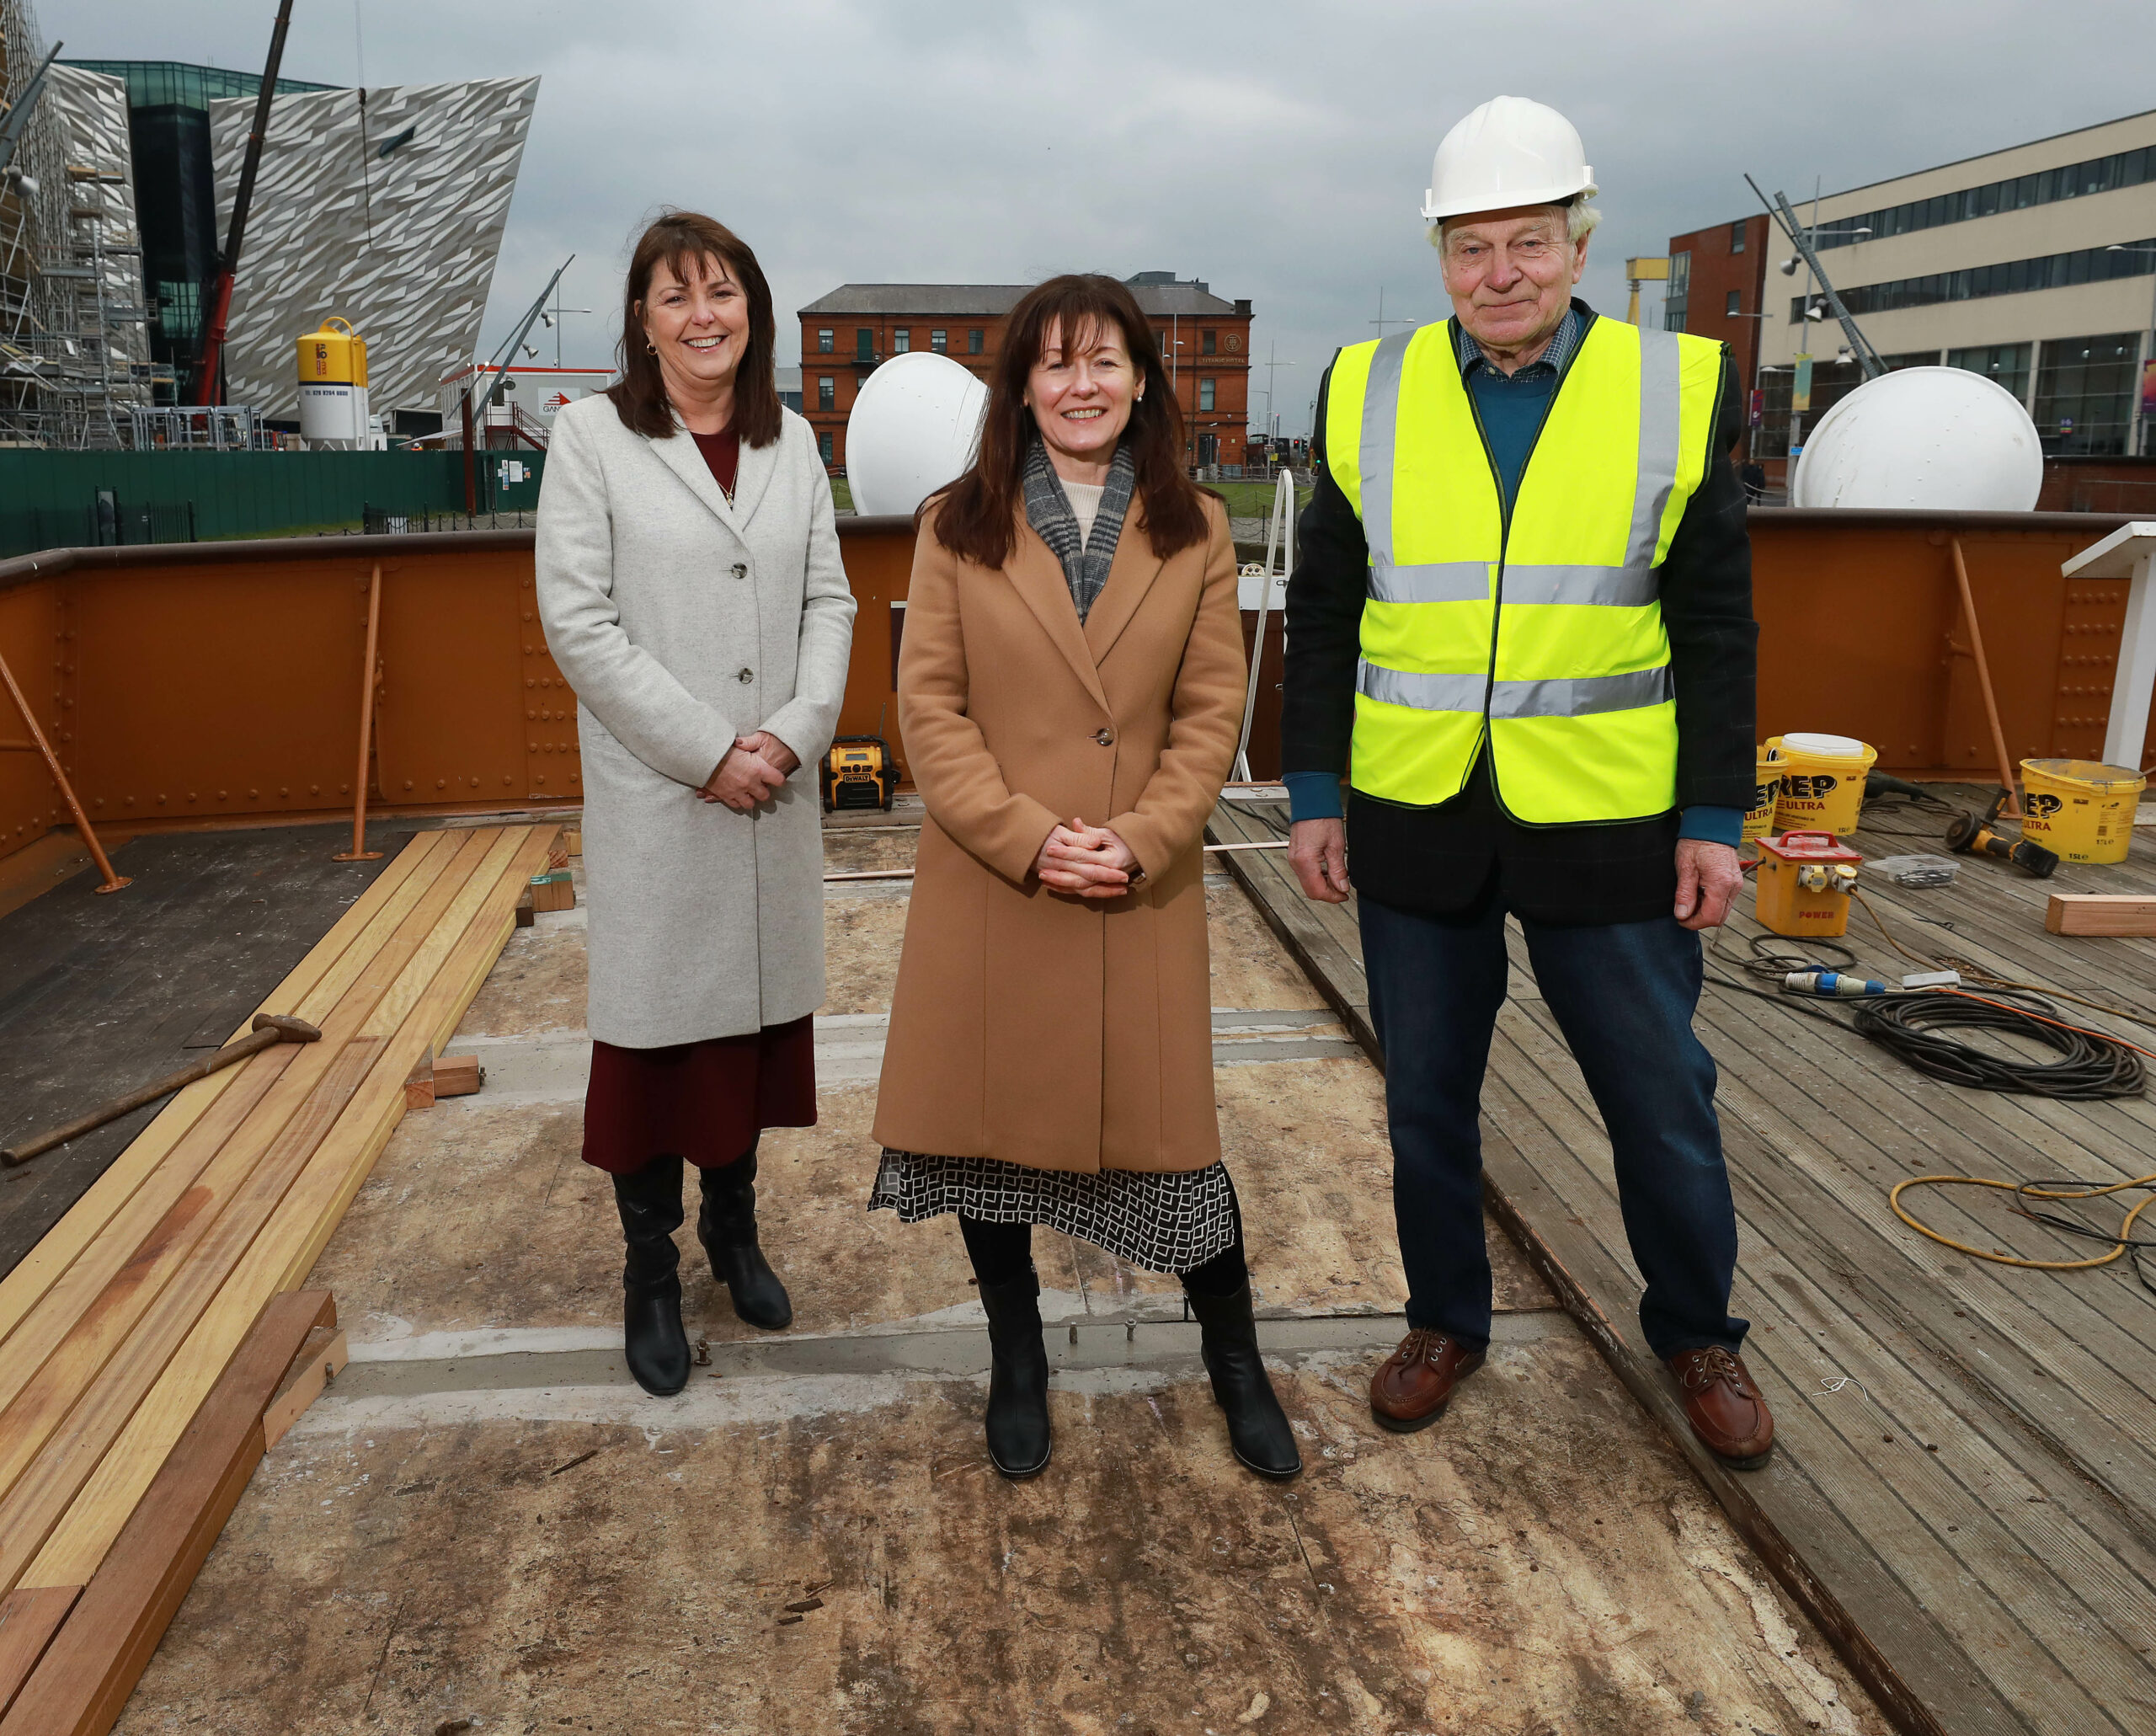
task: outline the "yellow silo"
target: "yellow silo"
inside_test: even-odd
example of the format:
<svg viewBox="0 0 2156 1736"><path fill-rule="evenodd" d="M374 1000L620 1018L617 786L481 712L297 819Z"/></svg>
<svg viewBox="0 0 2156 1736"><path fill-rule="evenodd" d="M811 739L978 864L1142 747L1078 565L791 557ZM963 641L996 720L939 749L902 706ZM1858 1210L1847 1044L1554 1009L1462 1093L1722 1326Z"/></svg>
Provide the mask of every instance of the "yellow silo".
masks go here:
<svg viewBox="0 0 2156 1736"><path fill-rule="evenodd" d="M341 444L363 442L368 435L369 421L366 342L347 319L332 316L316 332L301 336L297 343L297 375L302 437L312 443Z"/></svg>

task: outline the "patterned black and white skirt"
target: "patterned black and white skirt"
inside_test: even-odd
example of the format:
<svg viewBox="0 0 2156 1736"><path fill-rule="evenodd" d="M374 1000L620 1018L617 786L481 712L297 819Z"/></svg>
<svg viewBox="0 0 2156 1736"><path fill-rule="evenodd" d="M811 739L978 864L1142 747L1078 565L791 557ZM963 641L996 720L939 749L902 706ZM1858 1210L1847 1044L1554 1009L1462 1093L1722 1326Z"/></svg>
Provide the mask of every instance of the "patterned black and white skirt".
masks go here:
<svg viewBox="0 0 2156 1736"><path fill-rule="evenodd" d="M989 1158L941 1156L886 1150L883 1153L867 1209L894 1210L903 1222L914 1223L952 1211L988 1222L1027 1222L1070 1234L1142 1269L1171 1274L1188 1272L1233 1247L1239 1234L1235 1190L1223 1161L1194 1172L1165 1173L1111 1171L1078 1172L1048 1171Z"/></svg>

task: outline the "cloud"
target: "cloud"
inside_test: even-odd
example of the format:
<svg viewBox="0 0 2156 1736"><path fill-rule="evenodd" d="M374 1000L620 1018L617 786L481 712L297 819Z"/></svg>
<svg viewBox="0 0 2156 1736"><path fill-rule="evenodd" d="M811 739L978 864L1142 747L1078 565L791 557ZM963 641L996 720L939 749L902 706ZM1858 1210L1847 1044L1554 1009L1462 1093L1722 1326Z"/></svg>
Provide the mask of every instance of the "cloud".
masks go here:
<svg viewBox="0 0 2156 1736"><path fill-rule="evenodd" d="M543 84L482 341L497 343L566 254L579 255L564 284L570 303L611 311L629 237L661 202L709 209L752 243L773 285L789 360L792 310L845 280L1027 281L1060 269L1170 269L1256 303L1255 353L1278 345L1283 422L1298 428L1334 346L1370 335L1381 286L1389 316L1441 317L1446 309L1417 213L1437 139L1470 106L1502 90L1551 103L1581 126L1608 210L1582 291L1597 306L1622 313L1624 256L1664 252L1668 238L1756 209L1741 172L1796 196L1850 186L2138 111L2148 105L2141 56L2083 51L2148 40L2144 0L2085 0L2071 14L2075 52L2057 52L2052 19L2005 0L1903 0L1891 8L1828 0L1775 21L1748 8L1660 3L1294 5L1260 0L1234 8L934 0L790 0L785 4L536 0L509 11L430 0L360 0L366 79L371 85L536 72ZM266 47L273 0L38 0L45 28L82 57L168 58L258 68ZM285 61L289 75L348 83L360 70L350 7L298 7ZM606 314L570 319L564 359L603 363L612 338Z"/></svg>

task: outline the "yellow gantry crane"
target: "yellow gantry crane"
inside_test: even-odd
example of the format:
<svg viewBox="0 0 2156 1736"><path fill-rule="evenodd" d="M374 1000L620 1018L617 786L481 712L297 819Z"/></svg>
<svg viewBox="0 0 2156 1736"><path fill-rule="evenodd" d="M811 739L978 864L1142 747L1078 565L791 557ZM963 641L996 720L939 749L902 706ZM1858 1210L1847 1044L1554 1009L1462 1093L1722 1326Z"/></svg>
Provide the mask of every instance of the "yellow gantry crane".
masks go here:
<svg viewBox="0 0 2156 1736"><path fill-rule="evenodd" d="M1669 279L1671 262L1668 257L1631 258L1625 260L1625 271L1630 293L1626 323L1637 326L1640 316L1640 290L1642 283L1651 281L1666 281Z"/></svg>

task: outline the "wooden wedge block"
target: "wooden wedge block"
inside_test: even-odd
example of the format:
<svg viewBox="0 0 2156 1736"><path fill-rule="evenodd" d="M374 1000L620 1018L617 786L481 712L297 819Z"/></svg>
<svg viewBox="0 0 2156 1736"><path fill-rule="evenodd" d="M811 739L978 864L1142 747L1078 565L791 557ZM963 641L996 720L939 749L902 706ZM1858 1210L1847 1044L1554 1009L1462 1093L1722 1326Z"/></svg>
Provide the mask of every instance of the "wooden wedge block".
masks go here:
<svg viewBox="0 0 2156 1736"><path fill-rule="evenodd" d="M261 1424L264 1451L274 1446L350 1362L345 1331L335 1326L318 1326L310 1332L305 1343L287 1370L283 1383L263 1413Z"/></svg>
<svg viewBox="0 0 2156 1736"><path fill-rule="evenodd" d="M533 926L536 913L532 893L528 887L519 897L515 911L515 921L517 927L529 927Z"/></svg>
<svg viewBox="0 0 2156 1736"><path fill-rule="evenodd" d="M262 1417L293 1360L318 1327L335 1327L334 1301L323 1290L279 1295L268 1304L167 1456L152 1482L0 1724L0 1736L104 1736L111 1728L264 1453Z"/></svg>
<svg viewBox="0 0 2156 1736"><path fill-rule="evenodd" d="M2045 926L2047 932L2062 935L2105 937L2156 937L2156 897L2140 895L2053 894L2048 899Z"/></svg>
<svg viewBox="0 0 2156 1736"><path fill-rule="evenodd" d="M581 830L579 826L564 828L562 834L562 846L569 857L581 857Z"/></svg>
<svg viewBox="0 0 2156 1736"><path fill-rule="evenodd" d="M404 1082L405 1103L408 1109L423 1108L432 1106L438 1096L434 1058L430 1055L424 1057L407 1077Z"/></svg>
<svg viewBox="0 0 2156 1736"><path fill-rule="evenodd" d="M437 1098L475 1094L481 1089L484 1078L484 1070L475 1055L444 1055L433 1062L434 1095Z"/></svg>
<svg viewBox="0 0 2156 1736"><path fill-rule="evenodd" d="M80 1586L18 1589L0 1599L0 1713L3 1713L13 1703L80 1594Z"/></svg>
<svg viewBox="0 0 2156 1736"><path fill-rule="evenodd" d="M531 877L530 892L536 911L548 912L569 910L575 906L574 888L570 871L566 867L549 869Z"/></svg>

